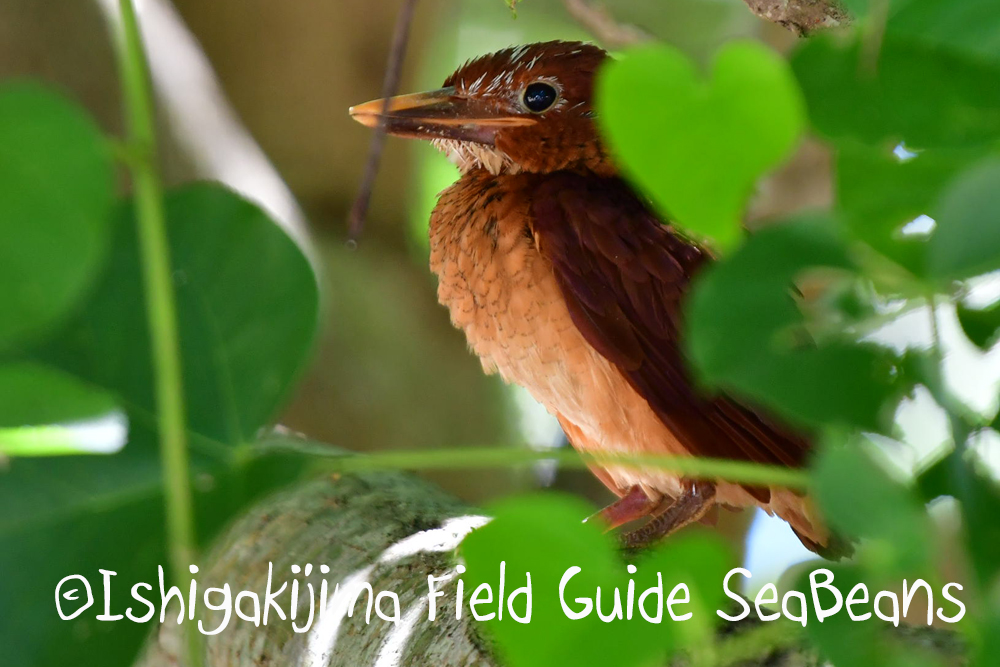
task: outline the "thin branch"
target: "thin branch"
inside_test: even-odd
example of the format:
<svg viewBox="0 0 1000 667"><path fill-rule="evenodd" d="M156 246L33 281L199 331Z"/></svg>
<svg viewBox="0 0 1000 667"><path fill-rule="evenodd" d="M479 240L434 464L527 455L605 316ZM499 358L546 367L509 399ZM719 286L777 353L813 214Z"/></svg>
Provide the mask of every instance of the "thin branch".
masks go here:
<svg viewBox="0 0 1000 667"><path fill-rule="evenodd" d="M333 472L349 473L391 470L454 470L517 466L543 461L555 461L563 466L582 468L590 464L616 465L624 467L655 468L696 479L722 479L736 483L806 489L810 484L808 472L804 470L725 459L673 456L610 454L597 455L573 450L541 450L513 446L449 448L430 450L389 450L359 455L319 443L279 436L262 439L250 446L254 455L276 452L295 454L323 459L323 469Z"/></svg>
<svg viewBox="0 0 1000 667"><path fill-rule="evenodd" d="M356 242L363 230L380 161L385 142L386 134L383 115L373 135L359 191L349 214L349 240ZM382 89L382 96L386 99L385 112L388 107L388 99L397 93L410 28L415 10L416 0L403 0L395 25L389 56Z"/></svg>
<svg viewBox="0 0 1000 667"><path fill-rule="evenodd" d="M850 16L837 0L744 0L751 11L760 17L783 26L802 36L806 36L818 30L842 27L850 24Z"/></svg>
<svg viewBox="0 0 1000 667"><path fill-rule="evenodd" d="M564 0L564 5L568 13L597 39L601 44L610 49L617 49L652 40L652 36L637 26L619 22L603 4L592 2L588 0Z"/></svg>

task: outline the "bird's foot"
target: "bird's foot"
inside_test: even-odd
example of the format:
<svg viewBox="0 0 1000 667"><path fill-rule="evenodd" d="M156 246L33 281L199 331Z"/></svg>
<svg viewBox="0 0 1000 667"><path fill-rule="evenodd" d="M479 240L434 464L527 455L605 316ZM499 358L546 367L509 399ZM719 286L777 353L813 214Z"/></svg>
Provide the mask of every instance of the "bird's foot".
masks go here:
<svg viewBox="0 0 1000 667"><path fill-rule="evenodd" d="M649 522L637 529L626 533L622 536L622 545L629 550L646 546L702 518L713 506L716 492L714 483L699 481L693 481L679 498L660 512L652 517Z"/></svg>
<svg viewBox="0 0 1000 667"><path fill-rule="evenodd" d="M606 525L609 530L650 515L662 502L658 499L651 499L640 486L636 485L631 487L626 494L610 505L591 516L586 521L599 517Z"/></svg>

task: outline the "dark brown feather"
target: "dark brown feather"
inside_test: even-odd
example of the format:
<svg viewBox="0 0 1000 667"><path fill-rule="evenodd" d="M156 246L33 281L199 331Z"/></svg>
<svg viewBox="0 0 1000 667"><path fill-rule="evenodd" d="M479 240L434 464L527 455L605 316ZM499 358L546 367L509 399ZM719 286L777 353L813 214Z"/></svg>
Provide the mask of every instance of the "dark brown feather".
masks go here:
<svg viewBox="0 0 1000 667"><path fill-rule="evenodd" d="M538 177L538 185L532 193L531 223L541 251L550 261L574 322L589 343L617 367L691 454L801 467L809 449L805 438L781 428L760 412L723 395L711 397L695 388L685 362L680 341L682 304L693 276L709 259L705 251L679 236L658 220L620 179L563 172ZM753 494L766 501L767 489L753 489Z"/></svg>

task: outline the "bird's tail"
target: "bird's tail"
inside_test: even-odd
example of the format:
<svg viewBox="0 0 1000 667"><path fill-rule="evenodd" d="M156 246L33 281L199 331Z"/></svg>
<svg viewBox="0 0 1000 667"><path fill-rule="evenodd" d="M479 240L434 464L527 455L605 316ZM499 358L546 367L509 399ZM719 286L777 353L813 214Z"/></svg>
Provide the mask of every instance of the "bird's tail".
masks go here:
<svg viewBox="0 0 1000 667"><path fill-rule="evenodd" d="M803 545L808 549L826 559L834 561L849 558L854 554L854 545L852 540L831 530L826 524L810 497L797 494L787 489L772 488L771 500L769 504L770 510L789 524Z"/></svg>

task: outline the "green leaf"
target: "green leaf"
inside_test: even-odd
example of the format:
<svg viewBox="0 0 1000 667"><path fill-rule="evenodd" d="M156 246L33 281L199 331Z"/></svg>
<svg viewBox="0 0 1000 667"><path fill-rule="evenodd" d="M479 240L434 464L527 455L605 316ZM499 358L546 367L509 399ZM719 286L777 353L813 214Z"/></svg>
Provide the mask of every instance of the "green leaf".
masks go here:
<svg viewBox="0 0 1000 667"><path fill-rule="evenodd" d="M118 571L121 582L156 581L156 565L168 563L163 543L162 500L152 378L132 207L126 203L104 276L81 312L49 341L28 356L118 398L130 421L129 443L121 453L107 457L65 457L45 460L13 459L0 482L0 569L19 572L19 577L0 577L0 609L24 609L19 630L0 624L0 642L10 663L43 667L71 662L82 665L128 664L147 627L93 622L65 623L37 600L49 599L59 578L80 572L98 584L97 567ZM205 541L249 499L287 481L303 468L300 460L252 457L255 435L274 419L304 361L314 333L317 314L317 286L309 264L295 244L255 206L219 186L197 185L174 192L167 197L168 232L177 297L183 370L201 542ZM127 589L112 605L118 612L127 605Z"/></svg>
<svg viewBox="0 0 1000 667"><path fill-rule="evenodd" d="M989 665L1000 652L1000 605L994 600L992 604L983 615L978 624L981 629L979 635L983 639L972 647L974 657L969 663L973 665Z"/></svg>
<svg viewBox="0 0 1000 667"><path fill-rule="evenodd" d="M679 583L687 584L691 592L691 604L678 608L680 613L691 612L691 619L673 625L678 647L689 650L715 642L714 630L719 618L716 611L725 608L729 599L725 596L721 583L732 568L736 566L731 548L725 544L718 534L690 529L681 534L672 537L636 562L641 578L636 578L636 590L640 591L648 585L653 585L656 571L663 573L664 594L669 595L670 590Z"/></svg>
<svg viewBox="0 0 1000 667"><path fill-rule="evenodd" d="M119 451L126 443L126 426L121 415L114 414L99 422L85 424L0 428L0 454L7 456L57 456L79 454L109 454Z"/></svg>
<svg viewBox="0 0 1000 667"><path fill-rule="evenodd" d="M933 399L953 416L956 424L979 424L984 420L977 412L956 398L949 386L940 360L932 349L922 349L910 348L904 352L897 369L905 387L914 387L921 385L927 389Z"/></svg>
<svg viewBox="0 0 1000 667"><path fill-rule="evenodd" d="M9 664L43 667L73 663L84 667L132 664L136 650L156 624L104 623L94 620L102 606L99 568L114 571L112 613L122 613L135 602L127 594L131 584L142 581L157 586L157 565L169 571L164 532L163 502L154 431L146 424L133 424L128 447L112 457L64 457L48 459L13 458L0 480L0 569L21 574L0 579L0 603L6 609L19 609L19 624L0 623L0 634ZM193 463L197 517L202 546L248 503L297 478L303 471L302 458L285 456L247 457L224 465L196 452ZM93 588L97 604L73 622L60 621L51 602L57 581L70 574L84 574Z"/></svg>
<svg viewBox="0 0 1000 667"><path fill-rule="evenodd" d="M46 456L78 453L114 453L124 445L124 425L118 424L123 418L113 397L107 393L81 382L72 376L42 365L27 363L0 364L0 453L9 456ZM99 429L68 425L68 423L95 419L101 417L112 418L112 422Z"/></svg>
<svg viewBox="0 0 1000 667"><path fill-rule="evenodd" d="M914 0L840 0L840 2L855 19L865 19L871 13L876 10L887 9L886 16L891 17L900 11L900 9L911 3Z"/></svg>
<svg viewBox="0 0 1000 667"><path fill-rule="evenodd" d="M107 414L117 408L114 398L106 392L82 382L70 374L38 364L20 362L0 366L0 428L23 426L34 426L89 419Z"/></svg>
<svg viewBox="0 0 1000 667"><path fill-rule="evenodd" d="M810 613L806 632L824 657L833 664L854 667L883 667L887 660L885 638L879 626L873 621L854 623L843 609L840 613L827 617L820 623L814 613ZM860 568L856 566L832 565L823 564L834 574L833 584L845 600L855 584L867 583ZM808 579L804 575L795 587L809 599L811 593ZM824 607L835 604L834 600L821 598ZM859 606L858 613L864 613Z"/></svg>
<svg viewBox="0 0 1000 667"><path fill-rule="evenodd" d="M463 577L466 593L470 598L479 585L488 584L492 587L495 609L499 586L500 564L505 563L507 592L526 584L526 573L531 572L533 597L532 618L529 624L519 624L508 617L484 623L509 667L530 667L555 664L600 664L605 659L624 666L641 664L662 653L644 644L638 623L619 622L605 625L592 613L584 620L569 620L560 607L558 591L561 578L570 567L577 566L583 570L567 586L567 598L575 611L579 607L573 600L578 597L594 597L598 585L603 585L606 591L625 580L625 565L617 560L610 536L602 534L599 525L580 523L593 510L581 501L570 497L547 494L509 498L488 509L492 522L468 536L459 550L468 568ZM605 598L607 612L612 607Z"/></svg>
<svg viewBox="0 0 1000 667"><path fill-rule="evenodd" d="M910 636L894 632L893 628L874 616L864 621L853 621L845 609L819 622L811 607L806 632L828 664L855 667L942 667L945 663L937 652L915 644ZM855 606L854 611L859 614L873 613L874 597L879 590L886 590L886 585L871 580L870 573L856 565L823 564L834 576L833 584L845 601L855 585L864 583L869 592L868 603ZM834 594L819 590L820 602L826 609L835 605ZM799 578L796 588L810 599L811 593L809 579L804 576ZM881 609L887 613L889 605L883 602ZM907 573L907 577L912 581L912 573Z"/></svg>
<svg viewBox="0 0 1000 667"><path fill-rule="evenodd" d="M968 339L983 351L987 351L993 347L1000 338L1000 301L984 309L972 309L961 303L957 305L956 310L959 322Z"/></svg>
<svg viewBox="0 0 1000 667"><path fill-rule="evenodd" d="M972 157L964 153L928 152L911 159L901 160L887 148L874 148L851 143L840 146L837 153L836 184L839 217L854 236L916 275L923 275L925 271L927 239L923 236L904 236L902 228L919 216L932 213L937 196L951 178L969 162Z"/></svg>
<svg viewBox="0 0 1000 667"><path fill-rule="evenodd" d="M872 0L841 0L841 4L854 18L859 18L863 16L868 12Z"/></svg>
<svg viewBox="0 0 1000 667"><path fill-rule="evenodd" d="M925 500L945 495L954 497L961 503L965 538L969 557L981 591L993 590L1000 574L1000 522L995 521L1000 509L1000 486L984 471L980 470L976 461L954 450L923 471L918 479L919 488Z"/></svg>
<svg viewBox="0 0 1000 667"><path fill-rule="evenodd" d="M965 468L953 473L953 494L962 504L963 519L970 558L979 583L979 590L984 591L996 590L1000 572L1000 523L996 519L1000 510L1000 485L985 472L970 462L964 460Z"/></svg>
<svg viewBox="0 0 1000 667"><path fill-rule="evenodd" d="M315 277L300 249L259 208L223 187L205 183L179 189L167 196L166 207L180 330L183 376L191 428L202 435L235 445L254 439L259 429L271 420L290 389L310 347L316 327L318 293ZM121 210L126 219L120 224L114 252L100 287L78 318L54 341L38 348L34 356L118 395L129 412L151 415L155 412L143 302L142 284L131 207L123 204Z"/></svg>
<svg viewBox="0 0 1000 667"><path fill-rule="evenodd" d="M930 527L923 506L913 491L891 477L884 468L875 462L860 440L853 440L843 443L827 443L814 466L815 494L831 526L843 534L872 540L865 553L877 568L886 573L910 573L928 568L930 563L929 545L932 544Z"/></svg>
<svg viewBox="0 0 1000 667"><path fill-rule="evenodd" d="M0 86L0 286L0 350L21 343L49 328L66 315L91 285L105 255L113 193L113 175L110 155L100 131L84 111L62 97L31 83Z"/></svg>
<svg viewBox="0 0 1000 667"><path fill-rule="evenodd" d="M928 273L932 276L944 280L969 278L1000 269L1000 158L992 157L982 161L965 170L948 186L939 199L933 216L937 221L937 229L930 239L928 251Z"/></svg>
<svg viewBox="0 0 1000 667"><path fill-rule="evenodd" d="M676 538L643 559L634 561L637 572L630 576L611 539L593 522L581 523L581 518L593 511L577 499L551 494L507 498L490 509L491 522L468 537L460 549L468 568L463 577L467 599L481 583L492 586L494 603L480 612L495 611L501 561L505 567L507 593L526 584L526 573L530 571L533 600L531 623L519 624L506 616L483 623L510 667L538 667L556 664L634 666L656 664L677 647L705 639L716 619L714 611L721 597L721 581L729 567L730 555L716 539L690 534ZM673 622L665 608L661 624L648 623L635 606L632 620L601 621L594 610L584 619L571 620L560 607L559 582L573 565L582 570L566 582L565 599L571 612L584 608L577 598L594 598L600 585L602 610L607 616L611 611L616 586L626 610L628 579L634 580L636 602L646 589L656 585L657 572L662 575L664 604L674 586L683 582L690 587L691 603L675 606L676 614L693 613L691 621ZM646 601L646 613L655 613L655 597ZM523 611L523 596L514 610Z"/></svg>
<svg viewBox="0 0 1000 667"><path fill-rule="evenodd" d="M876 62L865 62L859 40L844 43L829 36L810 39L793 55L792 64L808 104L810 118L816 130L835 142L856 141L881 146L904 142L911 148L974 147L1000 139L1000 86L995 85L1000 69L984 61L975 60L941 47L889 33L885 37Z"/></svg>
<svg viewBox="0 0 1000 667"><path fill-rule="evenodd" d="M598 119L609 144L627 174L666 216L694 235L710 238L723 247L731 247L741 235L742 212L758 178L790 155L805 125L801 96L784 60L764 47L750 43L732 43L718 53L707 81L702 80L693 64L684 55L665 46L644 47L630 51L604 67L597 86Z"/></svg>
<svg viewBox="0 0 1000 667"><path fill-rule="evenodd" d="M916 487L920 497L926 504L940 497L952 495L951 472L953 463L951 458L953 454L949 453L921 471L916 478Z"/></svg>
<svg viewBox="0 0 1000 667"><path fill-rule="evenodd" d="M900 392L893 375L893 357L888 351L865 344L835 339L816 344L806 327L807 321L792 294L794 279L807 270L824 269L834 277L838 272L849 281L855 268L844 243L828 224L801 221L769 227L754 234L737 252L704 271L696 281L687 306L687 328L684 339L690 356L703 381L711 385L749 398L797 422L817 425L845 423L875 430L882 428L883 406Z"/></svg>
<svg viewBox="0 0 1000 667"><path fill-rule="evenodd" d="M893 0L894 13L887 29L892 33L903 35L965 55L973 59L1000 64L1000 14L994 0L966 0L947 2L936 0Z"/></svg>

